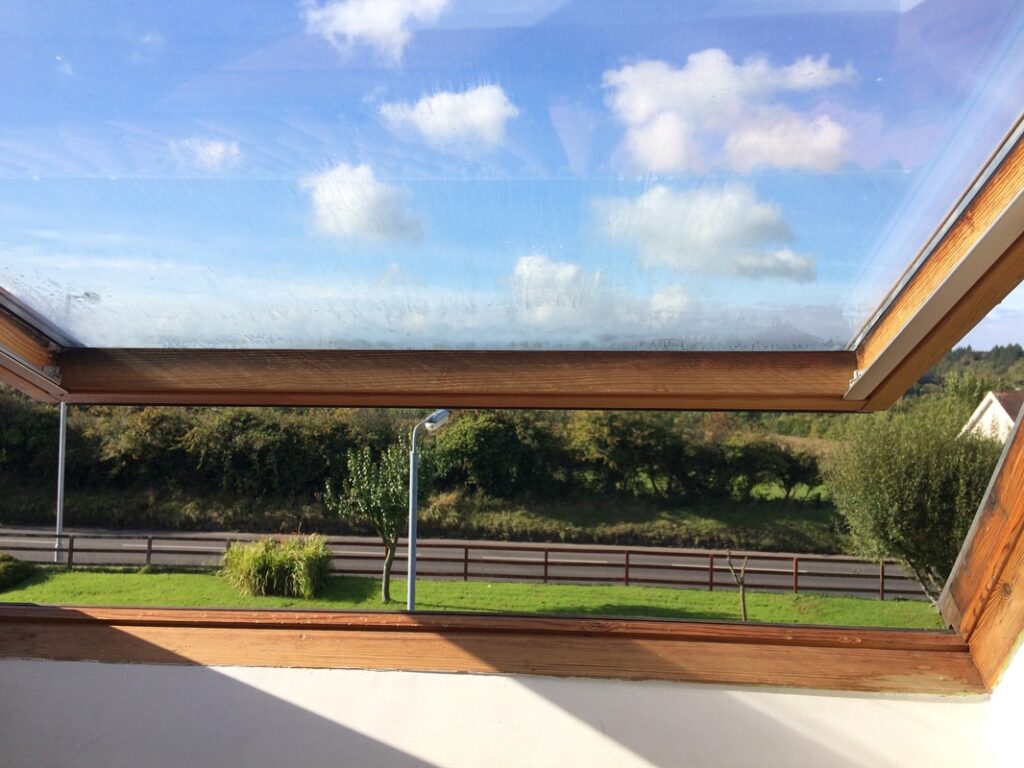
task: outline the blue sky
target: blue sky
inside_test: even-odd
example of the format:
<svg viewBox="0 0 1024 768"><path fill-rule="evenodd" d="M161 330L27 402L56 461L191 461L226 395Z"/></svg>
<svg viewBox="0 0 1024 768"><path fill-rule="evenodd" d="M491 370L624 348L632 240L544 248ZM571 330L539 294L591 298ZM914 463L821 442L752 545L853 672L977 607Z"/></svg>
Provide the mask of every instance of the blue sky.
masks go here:
<svg viewBox="0 0 1024 768"><path fill-rule="evenodd" d="M89 345L556 348L781 349L840 348L850 339L1008 128L1023 102L1022 12L1011 2L762 2L473 2L469 0L322 0L318 2L144 3L7 2L0 6L0 284ZM1024 303L1014 297L1001 311L1001 321L971 338L978 347L1013 340Z"/></svg>

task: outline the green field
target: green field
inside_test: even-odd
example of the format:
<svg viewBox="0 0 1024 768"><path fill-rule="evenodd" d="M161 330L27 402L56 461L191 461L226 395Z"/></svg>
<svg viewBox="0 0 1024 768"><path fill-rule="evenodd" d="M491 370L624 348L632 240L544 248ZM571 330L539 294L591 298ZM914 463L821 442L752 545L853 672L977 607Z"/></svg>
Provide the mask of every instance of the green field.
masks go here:
<svg viewBox="0 0 1024 768"><path fill-rule="evenodd" d="M379 600L380 580L354 577L334 577L320 598L310 600L240 596L225 579L212 573L160 572L140 573L135 571L47 569L0 595L0 601L47 604L249 608L292 608L358 610L403 609L404 602L384 606ZM417 584L418 608L425 611L458 611L617 616L713 620L737 620L739 616L738 596L734 593L646 587L553 585L422 580ZM754 593L747 594L750 619L757 622L941 629L940 617L928 603L809 595ZM406 583L398 579L392 581L392 594L404 597Z"/></svg>

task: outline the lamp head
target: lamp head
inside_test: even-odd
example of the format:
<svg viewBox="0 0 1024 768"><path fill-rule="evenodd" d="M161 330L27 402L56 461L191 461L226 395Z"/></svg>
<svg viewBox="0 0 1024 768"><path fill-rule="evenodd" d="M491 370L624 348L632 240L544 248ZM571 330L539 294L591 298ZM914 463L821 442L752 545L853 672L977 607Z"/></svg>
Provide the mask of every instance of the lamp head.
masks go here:
<svg viewBox="0 0 1024 768"><path fill-rule="evenodd" d="M432 432L438 430L445 424L448 419L450 414L448 410L444 409L439 409L433 413L424 420L424 426L427 431Z"/></svg>

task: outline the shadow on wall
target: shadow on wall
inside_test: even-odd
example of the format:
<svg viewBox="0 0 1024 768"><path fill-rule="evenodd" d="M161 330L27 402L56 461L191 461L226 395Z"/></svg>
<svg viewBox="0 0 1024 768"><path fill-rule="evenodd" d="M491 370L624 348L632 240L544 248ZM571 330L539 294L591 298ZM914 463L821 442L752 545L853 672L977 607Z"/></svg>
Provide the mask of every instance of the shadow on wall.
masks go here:
<svg viewBox="0 0 1024 768"><path fill-rule="evenodd" d="M161 633L176 628L147 628L151 642L134 636L131 626L119 629L93 624L66 629L75 636L60 643L67 658L138 659L139 664L0 660L0 735L4 768L60 766L244 766L250 768L437 766L699 766L703 768L782 765L794 768L830 766L965 765L977 758L983 746L963 734L982 736L984 701L757 690L673 683L561 678L245 667L201 667L159 645ZM508 668L509 657L482 634L448 634L451 655L472 655L495 669ZM612 675L624 642L630 645L631 668L641 671L665 665L657 643L609 637L606 662ZM259 647L261 629L245 630L244 641ZM523 643L559 643L558 637L535 637ZM24 630L0 623L0 643L6 631ZM46 631L33 635L33 642L45 642ZM296 645L295 663L301 663L302 647ZM229 632L212 626L203 632Z"/></svg>
<svg viewBox="0 0 1024 768"><path fill-rule="evenodd" d="M299 768L303 766L428 766L432 764L317 714L284 696L274 696L211 668L191 664L188 659L114 628L106 628L99 636L90 630L88 643L102 647L104 656L140 659L146 663L118 664L87 662L60 664L54 674L41 674L47 662L0 660L0 763L6 768L41 768L73 765L85 768L169 766ZM354 696L356 692L338 690L337 696Z"/></svg>

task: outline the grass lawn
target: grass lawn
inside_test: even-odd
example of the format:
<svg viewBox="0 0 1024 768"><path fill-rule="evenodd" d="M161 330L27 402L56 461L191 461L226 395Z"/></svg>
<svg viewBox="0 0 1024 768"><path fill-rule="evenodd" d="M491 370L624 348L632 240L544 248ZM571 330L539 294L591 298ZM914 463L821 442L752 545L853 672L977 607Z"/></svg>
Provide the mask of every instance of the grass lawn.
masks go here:
<svg viewBox="0 0 1024 768"><path fill-rule="evenodd" d="M404 602L384 606L379 600L380 582L376 578L334 577L320 598L311 600L241 596L225 579L212 573L158 572L144 573L122 570L66 570L47 569L9 590L0 592L0 601L51 604L323 609L396 610L404 608ZM738 620L738 596L734 593L648 587L555 585L421 580L417 586L418 608L427 611L473 611L643 617L718 620ZM943 627L935 610L927 603L809 595L748 593L750 619L757 622L938 629ZM392 582L392 595L405 596L405 582L397 579Z"/></svg>

